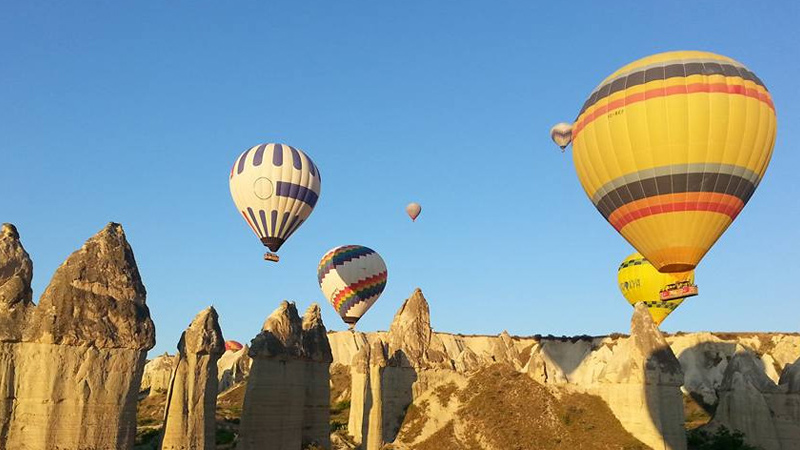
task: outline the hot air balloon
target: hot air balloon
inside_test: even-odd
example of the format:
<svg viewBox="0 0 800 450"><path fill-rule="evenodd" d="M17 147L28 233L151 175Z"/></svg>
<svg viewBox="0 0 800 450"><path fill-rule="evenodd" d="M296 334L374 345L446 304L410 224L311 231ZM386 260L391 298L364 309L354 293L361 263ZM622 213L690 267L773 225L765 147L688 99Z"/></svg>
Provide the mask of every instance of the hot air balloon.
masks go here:
<svg viewBox="0 0 800 450"><path fill-rule="evenodd" d="M661 324L665 318L669 315L688 297L697 295L698 290L694 283L694 271L678 273L661 273L647 260L639 253L635 253L626 257L618 269L618 284L623 295L632 306L640 302L644 302L657 325Z"/></svg>
<svg viewBox="0 0 800 450"><path fill-rule="evenodd" d="M352 330L358 321L378 299L387 284L387 269L385 263L378 253L366 247L358 245L345 245L330 250L322 258L318 267L318 282L324 295L343 320Z"/></svg>
<svg viewBox="0 0 800 450"><path fill-rule="evenodd" d="M407 205L405 209L408 215L412 220L414 222L419 215L421 211L421 207L418 203L414 202L412 202Z"/></svg>
<svg viewBox="0 0 800 450"><path fill-rule="evenodd" d="M228 351L233 351L235 352L241 350L243 347L243 345L237 341L231 340L227 340L229 341L225 341L225 350Z"/></svg>
<svg viewBox="0 0 800 450"><path fill-rule="evenodd" d="M684 272L693 269L741 211L761 181L771 157L776 134L776 116L772 99L763 82L742 64L724 56L698 51L681 51L653 55L624 66L606 79L592 92L576 119L572 134L573 160L580 181L589 198L610 224L661 272Z"/></svg>
<svg viewBox="0 0 800 450"><path fill-rule="evenodd" d="M230 172L230 190L234 203L248 225L265 246L276 253L283 244L303 223L310 215L318 200L321 189L321 176L319 170L311 159L303 151L287 145L279 144L261 144L248 149L237 158ZM264 259L278 262L278 256L274 253L267 252Z"/></svg>
<svg viewBox="0 0 800 450"><path fill-rule="evenodd" d="M565 148L569 145L572 140L572 129L574 127L570 124L561 122L557 124L551 128L550 132L550 136L553 141L560 147L563 153Z"/></svg>

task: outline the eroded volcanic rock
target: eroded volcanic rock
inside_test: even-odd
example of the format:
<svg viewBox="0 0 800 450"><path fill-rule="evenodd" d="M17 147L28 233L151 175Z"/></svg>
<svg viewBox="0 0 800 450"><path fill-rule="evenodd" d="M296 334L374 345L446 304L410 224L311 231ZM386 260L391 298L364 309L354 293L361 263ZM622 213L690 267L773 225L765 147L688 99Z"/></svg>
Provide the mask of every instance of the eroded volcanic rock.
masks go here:
<svg viewBox="0 0 800 450"><path fill-rule="evenodd" d="M75 252L57 269L44 293L24 333L24 340L32 342L103 348L149 349L155 345L155 329L145 302L146 294L132 250L127 241L121 225L110 223Z"/></svg>
<svg viewBox="0 0 800 450"><path fill-rule="evenodd" d="M329 368L332 358L330 346L318 305L312 305L301 320L294 303L284 301L266 320L262 330L251 342L250 356L252 364L246 390L241 421L238 449L261 449L267 441L271 448L293 450L313 443L327 449L330 445L330 377Z"/></svg>
<svg viewBox="0 0 800 450"><path fill-rule="evenodd" d="M32 307L22 333L22 342L14 344L14 385L13 414L8 424L5 442L0 442L2 448L59 449L123 449L132 447L135 431L136 402L147 350L154 346L155 332L145 301L146 293L130 246L120 225L111 223L90 239L58 268L36 307ZM5 240L15 236L7 226L3 233ZM25 303L27 294L24 288L21 303Z"/></svg>
<svg viewBox="0 0 800 450"><path fill-rule="evenodd" d="M21 339L28 312L33 307L31 283L33 272L32 261L22 245L17 229L12 224L4 223L0 231L0 342L16 342Z"/></svg>
<svg viewBox="0 0 800 450"><path fill-rule="evenodd" d="M215 449L215 414L218 383L217 374L217 361L225 350L224 341L218 321L218 314L212 306L199 313L184 332L178 345L178 362L173 374L167 398L164 431L161 448L165 450L199 449L210 450Z"/></svg>

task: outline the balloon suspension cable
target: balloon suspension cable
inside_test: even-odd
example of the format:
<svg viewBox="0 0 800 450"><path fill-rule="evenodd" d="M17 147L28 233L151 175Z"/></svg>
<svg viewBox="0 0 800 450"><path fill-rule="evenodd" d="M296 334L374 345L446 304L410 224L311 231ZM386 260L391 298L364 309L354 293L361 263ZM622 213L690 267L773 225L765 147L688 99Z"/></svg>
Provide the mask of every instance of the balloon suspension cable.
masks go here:
<svg viewBox="0 0 800 450"><path fill-rule="evenodd" d="M274 253L268 252L264 254L264 260L267 261L275 262L279 262L279 256Z"/></svg>

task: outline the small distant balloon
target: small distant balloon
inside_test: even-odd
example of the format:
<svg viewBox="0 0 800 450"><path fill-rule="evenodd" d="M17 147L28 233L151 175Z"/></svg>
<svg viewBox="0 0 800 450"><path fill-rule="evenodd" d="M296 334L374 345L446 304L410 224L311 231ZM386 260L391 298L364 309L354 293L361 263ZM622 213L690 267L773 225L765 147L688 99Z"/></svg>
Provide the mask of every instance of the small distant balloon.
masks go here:
<svg viewBox="0 0 800 450"><path fill-rule="evenodd" d="M228 351L233 351L235 352L241 350L243 347L243 345L237 341L231 340L229 340L225 342L225 350Z"/></svg>
<svg viewBox="0 0 800 450"><path fill-rule="evenodd" d="M408 215L412 220L414 222L421 212L421 207L418 203L414 202L412 202L407 205L405 209Z"/></svg>
<svg viewBox="0 0 800 450"><path fill-rule="evenodd" d="M571 143L572 137L572 125L567 123L562 123L557 124L551 128L550 133L551 139L560 147L563 152L566 147Z"/></svg>

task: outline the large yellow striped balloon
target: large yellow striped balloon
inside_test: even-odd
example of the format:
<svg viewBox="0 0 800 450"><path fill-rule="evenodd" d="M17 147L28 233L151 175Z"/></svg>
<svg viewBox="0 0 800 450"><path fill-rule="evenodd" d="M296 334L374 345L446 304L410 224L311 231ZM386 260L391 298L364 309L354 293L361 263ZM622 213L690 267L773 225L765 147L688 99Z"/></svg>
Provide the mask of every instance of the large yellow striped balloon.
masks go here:
<svg viewBox="0 0 800 450"><path fill-rule="evenodd" d="M762 179L771 157L776 134L776 116L771 97L761 80L740 63L724 56L698 51L680 51L653 55L624 66L602 82L585 103L573 127L573 160L582 186L596 207L615 229L662 272L681 272L693 269L741 211Z"/></svg>
<svg viewBox="0 0 800 450"><path fill-rule="evenodd" d="M694 284L694 271L675 273L661 273L646 259L639 253L635 253L626 257L618 269L618 283L621 293L632 306L640 302L644 302L657 325L661 324L666 317L682 304L684 298L664 301L660 300L660 293L667 285L685 281Z"/></svg>

